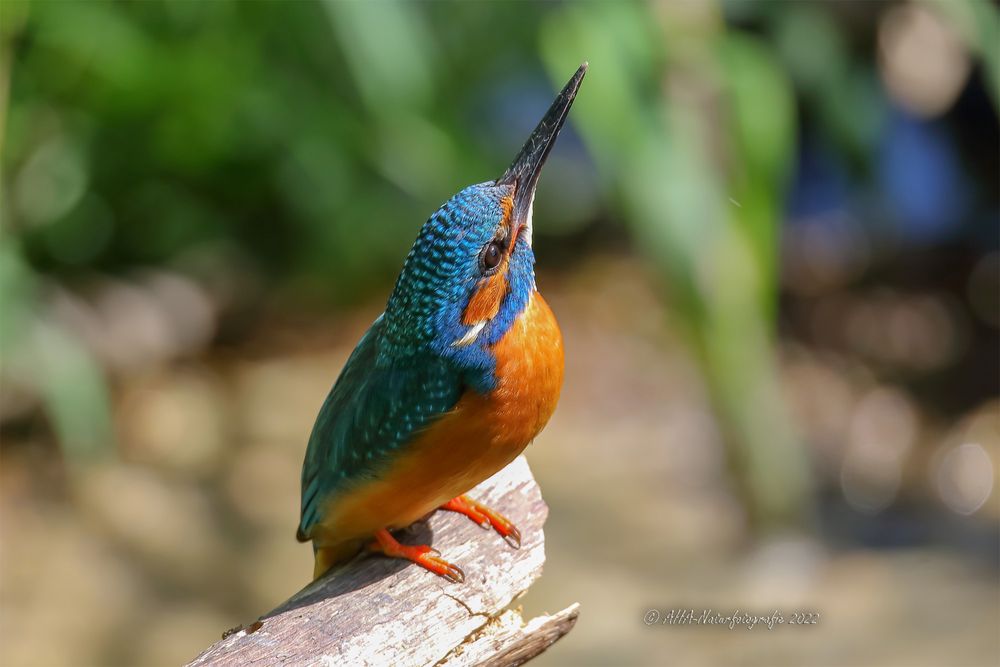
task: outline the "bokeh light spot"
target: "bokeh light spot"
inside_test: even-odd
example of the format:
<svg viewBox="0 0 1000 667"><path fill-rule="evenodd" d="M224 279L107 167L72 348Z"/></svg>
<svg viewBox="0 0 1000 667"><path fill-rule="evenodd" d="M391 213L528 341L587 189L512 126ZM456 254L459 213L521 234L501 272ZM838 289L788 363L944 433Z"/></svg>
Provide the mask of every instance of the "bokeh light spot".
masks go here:
<svg viewBox="0 0 1000 667"><path fill-rule="evenodd" d="M939 495L949 508L958 514L969 515L981 508L992 492L994 483L993 462L987 451L979 443L964 443L951 449L941 460L935 472L935 481Z"/></svg>
<svg viewBox="0 0 1000 667"><path fill-rule="evenodd" d="M887 388L877 388L862 398L853 414L849 430L849 445L841 470L841 484L844 497L851 506L863 512L876 513L886 508L894 500L900 485L903 466L914 444L918 430L917 417L910 400L898 390Z"/></svg>
<svg viewBox="0 0 1000 667"><path fill-rule="evenodd" d="M895 100L912 112L923 117L935 117L948 110L964 85L971 68L970 59L960 40L950 26L931 10L916 4L906 4L887 11L879 26L879 70L886 87Z"/></svg>
<svg viewBox="0 0 1000 667"><path fill-rule="evenodd" d="M70 211L84 194L88 181L88 176L83 158L78 148L61 136L56 136L43 143L28 160L17 176L14 191L17 211L28 224L40 226L53 222Z"/></svg>

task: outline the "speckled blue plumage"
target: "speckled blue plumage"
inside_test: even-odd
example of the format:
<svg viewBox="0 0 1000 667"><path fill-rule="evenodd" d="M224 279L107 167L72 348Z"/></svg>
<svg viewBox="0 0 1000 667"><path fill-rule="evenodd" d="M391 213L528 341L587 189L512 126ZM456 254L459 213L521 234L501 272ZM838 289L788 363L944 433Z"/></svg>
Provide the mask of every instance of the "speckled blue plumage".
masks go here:
<svg viewBox="0 0 1000 667"><path fill-rule="evenodd" d="M309 440L302 476L302 512L299 530L300 538L308 537L310 529L320 521L327 502L356 485L374 478L439 416L453 408L465 391L490 392L495 385L496 361L490 348L504 335L527 304L534 287L534 257L526 240L520 237L507 274L509 289L498 314L486 325L474 343L464 346L452 345L468 331L461 317L480 279L479 256L481 249L492 239L503 216L502 198L511 194L511 186L487 183L467 187L449 200L426 221L408 255L385 310L360 341L323 404Z"/></svg>

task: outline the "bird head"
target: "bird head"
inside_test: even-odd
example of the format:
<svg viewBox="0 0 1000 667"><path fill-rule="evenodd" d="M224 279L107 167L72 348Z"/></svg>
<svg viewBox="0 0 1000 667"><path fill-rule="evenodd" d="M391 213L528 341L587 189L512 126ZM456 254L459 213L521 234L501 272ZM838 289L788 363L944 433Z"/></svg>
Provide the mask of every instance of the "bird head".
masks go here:
<svg viewBox="0 0 1000 667"><path fill-rule="evenodd" d="M429 348L469 370L491 371L495 361L489 348L500 340L526 306L535 287L532 242L532 208L539 175L568 114L587 69L585 62L561 91L507 170L498 179L464 188L445 203L424 224L406 260L386 309L385 335L392 354Z"/></svg>

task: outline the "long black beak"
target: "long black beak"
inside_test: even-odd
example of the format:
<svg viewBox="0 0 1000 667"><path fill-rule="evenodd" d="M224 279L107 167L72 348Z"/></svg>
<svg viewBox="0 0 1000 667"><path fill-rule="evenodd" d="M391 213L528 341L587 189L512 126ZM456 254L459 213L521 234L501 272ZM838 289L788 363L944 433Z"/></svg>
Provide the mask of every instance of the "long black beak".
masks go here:
<svg viewBox="0 0 1000 667"><path fill-rule="evenodd" d="M495 182L499 185L505 184L514 185L514 197L513 220L516 229L517 225L524 224L532 203L539 175L544 164L568 115L588 67L588 63L584 62L564 87L534 130L506 172Z"/></svg>

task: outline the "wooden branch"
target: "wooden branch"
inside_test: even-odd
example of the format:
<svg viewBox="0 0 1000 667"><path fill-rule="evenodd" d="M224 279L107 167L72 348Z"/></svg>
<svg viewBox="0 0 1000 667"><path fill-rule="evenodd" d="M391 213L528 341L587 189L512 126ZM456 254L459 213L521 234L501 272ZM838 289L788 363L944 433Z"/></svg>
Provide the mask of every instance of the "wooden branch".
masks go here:
<svg viewBox="0 0 1000 667"><path fill-rule="evenodd" d="M541 616L524 623L518 610L506 608L540 576L544 559L543 525L548 511L524 458L520 457L499 473L475 488L470 495L505 514L519 527L522 537L521 549L512 549L494 532L481 529L466 517L450 512L436 512L401 535L401 542L433 545L445 558L463 568L467 581L456 585L402 560L364 555L310 585L245 629L237 630L199 655L188 667L260 665L432 665L440 667L463 665L518 665L539 654L572 629L579 612L576 604L552 616Z"/></svg>
<svg viewBox="0 0 1000 667"><path fill-rule="evenodd" d="M541 653L573 628L579 614L579 603L574 604L555 615L545 615L534 618L525 625L519 610L508 609L490 620L478 631L446 656L436 667L456 667L460 665L476 665L480 667L499 667L522 664Z"/></svg>

